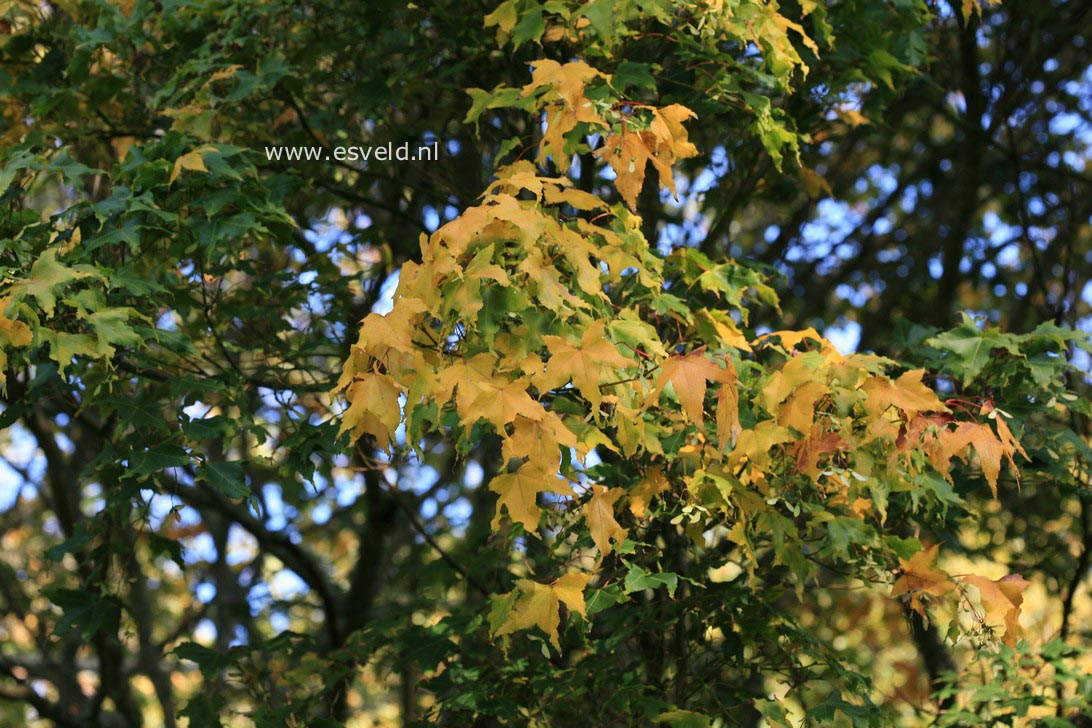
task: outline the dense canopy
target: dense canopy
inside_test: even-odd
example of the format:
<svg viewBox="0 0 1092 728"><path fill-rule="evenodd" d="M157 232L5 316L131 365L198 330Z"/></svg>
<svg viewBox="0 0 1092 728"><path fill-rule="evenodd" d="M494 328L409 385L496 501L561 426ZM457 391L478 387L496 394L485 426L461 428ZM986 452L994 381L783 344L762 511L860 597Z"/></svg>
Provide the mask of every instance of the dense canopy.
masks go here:
<svg viewBox="0 0 1092 728"><path fill-rule="evenodd" d="M536 0L336 3L277 0L13 0L0 3L0 675L0 726L741 725L1086 725L1092 723L1092 440L1089 369L1092 322L1092 6L1060 0Z"/></svg>

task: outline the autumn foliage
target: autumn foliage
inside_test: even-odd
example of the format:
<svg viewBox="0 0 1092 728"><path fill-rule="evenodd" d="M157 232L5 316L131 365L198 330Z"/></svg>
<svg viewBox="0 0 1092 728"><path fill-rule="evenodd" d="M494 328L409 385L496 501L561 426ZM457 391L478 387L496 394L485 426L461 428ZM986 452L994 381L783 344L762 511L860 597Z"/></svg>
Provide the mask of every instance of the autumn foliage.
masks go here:
<svg viewBox="0 0 1092 728"><path fill-rule="evenodd" d="M507 0L497 3L368 4L361 8L220 0L183 5L85 0L0 8L0 135L0 379L3 458L19 484L0 524L9 559L0 576L0 726L39 719L58 725L642 725L707 726L1061 724L1088 719L1092 668L1079 626L1091 550L1086 337L1078 332L1080 249L1055 254L1063 225L1040 213L1062 182L1035 196L1020 157L1006 198L988 198L978 156L953 154L956 181L903 182L909 162L942 142L894 137L922 89L942 88L940 116L925 124L943 142L960 134L980 151L1008 143L971 82L949 88L932 55L958 56L964 75L1009 61L976 58L1019 13L986 1ZM442 144L448 162L399 168L308 158L292 169L257 150L276 141L327 149L354 133L374 142ZM1038 282L1033 319L998 313L998 297ZM915 214L936 224L881 246L884 226ZM832 333L847 320L871 323L868 340L848 347ZM1074 211L1068 240L1087 241L1088 227ZM1018 284L1000 274L1005 256L1020 259ZM965 218L1011 220L972 230ZM992 273L970 253L989 248Z"/></svg>

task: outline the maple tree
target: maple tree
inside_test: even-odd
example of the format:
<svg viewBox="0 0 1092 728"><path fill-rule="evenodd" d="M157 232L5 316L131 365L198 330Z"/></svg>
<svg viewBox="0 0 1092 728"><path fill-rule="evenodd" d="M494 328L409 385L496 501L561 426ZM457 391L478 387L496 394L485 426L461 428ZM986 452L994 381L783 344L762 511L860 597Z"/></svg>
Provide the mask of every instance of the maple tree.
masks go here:
<svg viewBox="0 0 1092 728"><path fill-rule="evenodd" d="M1 571L0 722L70 725L329 725L403 721L463 724L949 724L1086 720L1092 674L1078 624L1089 560L1087 386L1078 369L1089 343L1075 328L1082 307L1076 239L1044 226L1070 188L1028 179L1010 128L1017 192L979 205L978 158L960 157L960 215L932 211L909 168L884 173L869 138L919 123L905 98L931 83L965 94L961 135L990 148L981 88L943 81L941 59L955 42L967 74L978 73L974 47L1008 48L999 27L1033 15L1023 4L889 2L537 2L339 7L211 0L162 12L152 3L91 1L5 6L0 240L0 366L4 459L20 484L2 520L10 560ZM1006 312L959 260L979 240L968 215L988 206L1020 218L1031 256L1005 280L1027 277L1042 313ZM388 167L306 159L289 166L258 152L263 143L313 144L325 150L361 131L370 141L443 141L451 164ZM810 226L844 224L817 205L865 199L877 267L851 267L854 251L824 253ZM909 243L900 254L918 274L888 271L878 221L897 215L936 223L940 273ZM867 347L838 347L829 327L857 299ZM1046 16L1061 36L1079 26L1066 7ZM938 305L904 300L914 285L937 292ZM1067 48L1052 62L1074 77L1083 72ZM919 189L913 205L878 189ZM919 157L891 141L888 157Z"/></svg>

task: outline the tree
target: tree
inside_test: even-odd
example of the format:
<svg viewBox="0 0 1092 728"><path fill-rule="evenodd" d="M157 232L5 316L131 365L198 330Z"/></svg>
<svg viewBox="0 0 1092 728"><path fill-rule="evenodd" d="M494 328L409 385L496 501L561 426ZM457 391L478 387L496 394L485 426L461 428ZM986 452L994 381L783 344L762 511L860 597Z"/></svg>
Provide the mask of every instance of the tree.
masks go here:
<svg viewBox="0 0 1092 728"><path fill-rule="evenodd" d="M1089 556L1087 388L1078 370L1088 212L1080 210L1084 143L1061 106L1036 116L1045 145L1022 135L1015 119L1036 95L1055 94L1081 114L1080 4L930 7L922 3L535 3L334 6L214 1L180 7L97 1L8 7L3 46L6 130L0 213L5 457L18 487L4 517L2 693L12 725L38 717L59 725L312 725L420 719L453 723L624 724L972 722L994 718L1075 720L1088 715L1089 673L1075 625ZM442 162L342 161L333 147L361 142L443 146ZM818 328L859 314L865 353L841 352ZM1022 56L1007 28L1049 27L1053 42ZM1034 306L1006 310L996 298L1021 286ZM319 149L316 159L277 157L271 146ZM946 332L957 309L983 310L1006 331L968 315ZM983 73L1015 89L987 94ZM1010 242L981 251L983 237L1009 234ZM847 233L817 240L822 224Z"/></svg>

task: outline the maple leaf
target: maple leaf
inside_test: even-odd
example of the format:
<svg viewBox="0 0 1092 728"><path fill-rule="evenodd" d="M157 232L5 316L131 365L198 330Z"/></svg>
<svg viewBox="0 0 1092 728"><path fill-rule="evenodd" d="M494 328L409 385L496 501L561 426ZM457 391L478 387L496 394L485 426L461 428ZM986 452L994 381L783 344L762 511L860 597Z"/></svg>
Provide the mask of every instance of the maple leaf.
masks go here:
<svg viewBox="0 0 1092 728"><path fill-rule="evenodd" d="M819 422L815 422L806 436L795 443L790 450L796 457L795 465L797 469L815 479L819 477L818 460L822 455L829 454L848 449L849 445L843 437L837 433L829 431Z"/></svg>
<svg viewBox="0 0 1092 728"><path fill-rule="evenodd" d="M526 579L517 580L516 589L518 596L504 620L493 632L496 637L537 626L545 633L556 650L560 651L558 628L560 621L560 605L564 604L571 611L587 618L586 605L583 592L592 575L574 572L564 575L551 584L542 584Z"/></svg>
<svg viewBox="0 0 1092 728"><path fill-rule="evenodd" d="M620 354L614 344L605 338L605 320L596 320L585 329L579 345L575 346L567 339L557 336L544 336L543 340L551 354L546 370L534 379L534 383L542 390L556 389L571 380L573 384L595 409L602 403L602 395L599 389L604 366L619 367L633 365L633 361Z"/></svg>
<svg viewBox="0 0 1092 728"><path fill-rule="evenodd" d="M577 442L576 436L566 428L559 417L554 412L546 411L541 419L535 420L520 415L515 418L512 435L505 437L501 454L505 461L514 458L524 458L538 469L545 472L556 472L560 465L560 446L576 448Z"/></svg>
<svg viewBox="0 0 1092 728"><path fill-rule="evenodd" d="M1023 592L1030 583L1018 574L1010 574L996 581L977 575L968 575L962 578L978 588L982 604L985 610L984 623L994 627L1003 626L1005 630L1003 640L1009 647L1014 646L1023 632L1019 622L1020 610L1023 598Z"/></svg>
<svg viewBox="0 0 1092 728"><path fill-rule="evenodd" d="M463 417L464 424L472 424L480 418L490 422L498 432L504 432L506 425L514 422L518 415L533 420L540 420L544 415L544 409L540 403L530 397L527 392L527 382L524 377L502 385L493 380L482 386L477 396L472 400Z"/></svg>
<svg viewBox="0 0 1092 728"><path fill-rule="evenodd" d="M602 210L607 207L606 203L596 195L577 189L569 189L559 190L555 188L546 188L544 198L547 204L554 205L567 204L580 211Z"/></svg>
<svg viewBox="0 0 1092 728"><path fill-rule="evenodd" d="M680 104L672 104L653 111L654 117L650 128L672 157L672 162L676 159L684 159L698 155L698 150L689 140L683 122L696 118L697 116L692 110Z"/></svg>
<svg viewBox="0 0 1092 728"><path fill-rule="evenodd" d="M761 470L766 468L770 464L773 448L777 445L789 442L795 439L790 431L786 428L779 426L773 421L765 420L756 424L754 428L742 430L737 439L735 448L731 451L727 462L733 466L738 463L745 457L753 465Z"/></svg>
<svg viewBox="0 0 1092 728"><path fill-rule="evenodd" d="M734 379L734 372L720 366L699 352L679 357L671 357L663 362L660 374L652 392L653 398L662 391L668 382L672 385L681 406L692 421L701 426L704 420L704 399L708 381L730 384Z"/></svg>
<svg viewBox="0 0 1092 728"><path fill-rule="evenodd" d="M616 175L615 186L631 210L636 210L638 195L643 186L646 172L646 165L653 157L641 132L629 131L621 134L608 136L603 145L596 151L596 155L608 162Z"/></svg>
<svg viewBox="0 0 1092 728"><path fill-rule="evenodd" d="M968 446L972 446L978 458L980 466L994 497L997 498L997 484L1000 472L1002 457L1007 458L1014 472L1016 472L1014 456L1018 450L1027 459L1027 455L1015 440L1005 424L1001 423L1004 428L1004 440L998 437L987 424L974 422L961 422L954 432L945 430L941 432L942 456L946 461L956 454L966 462L965 450Z"/></svg>
<svg viewBox="0 0 1092 728"><path fill-rule="evenodd" d="M895 382L885 377L871 377L860 387L867 395L865 407L873 417L880 418L892 405L903 412L905 418L909 419L922 412L949 412L948 408L940 402L935 393L921 382L925 370L914 370L903 373Z"/></svg>
<svg viewBox="0 0 1092 728"><path fill-rule="evenodd" d="M648 507L654 497L668 489L669 484L660 467L656 466L649 470L629 493L629 510L636 518L643 518L647 512Z"/></svg>
<svg viewBox="0 0 1092 728"><path fill-rule="evenodd" d="M780 406L779 415L779 421L781 425L792 428L801 433L806 433L810 431L814 420L816 404L829 392L829 388L823 383L816 381L808 381L796 389L793 394Z"/></svg>
<svg viewBox="0 0 1092 728"><path fill-rule="evenodd" d="M57 249L46 249L31 267L29 279L15 284L11 287L12 297L29 295L35 299L43 312L48 316L53 316L57 299L57 288L69 282L89 277L94 275L87 270L88 266L69 267L57 261Z"/></svg>
<svg viewBox="0 0 1092 728"><path fill-rule="evenodd" d="M5 344L15 348L25 347L31 343L33 336L29 327L23 322L7 318L5 313L11 301L11 297L0 298L0 389L6 390L6 371L8 359L5 350Z"/></svg>
<svg viewBox="0 0 1092 728"><path fill-rule="evenodd" d="M507 511L509 518L524 525L525 533L537 535L537 530L542 511L537 502L538 494L546 492L569 496L573 495L571 486L565 481L558 479L555 473L541 470L532 463L525 463L517 471L496 476L489 482L489 489L497 493L499 497L491 528L496 530L500 524L502 507Z"/></svg>
<svg viewBox="0 0 1092 728"><path fill-rule="evenodd" d="M477 420L469 420L469 409L479 394L487 388L503 387L507 382L494 382L493 377L497 369L496 357L492 353L482 352L466 359L456 360L437 374L437 384L432 394L438 406L446 404L455 396L456 407L461 419L472 422Z"/></svg>
<svg viewBox="0 0 1092 728"><path fill-rule="evenodd" d="M762 335L756 338L756 342L764 344L768 344L771 338L776 337L780 340L780 345L787 350L793 350L803 341L809 339L817 341L824 345L824 348L828 347L833 348L829 341L824 338L812 327L807 327L809 328L797 331L789 330L778 331Z"/></svg>
<svg viewBox="0 0 1092 728"><path fill-rule="evenodd" d="M169 178L168 185L173 184L183 169L193 171L208 172L200 150L196 150L179 156L175 161Z"/></svg>
<svg viewBox="0 0 1092 728"><path fill-rule="evenodd" d="M779 407L792 393L799 386L814 382L818 383L820 379L819 371L828 363L827 357L818 351L793 356L781 368L770 375L757 395L765 409L772 415L780 415Z"/></svg>
<svg viewBox="0 0 1092 728"><path fill-rule="evenodd" d="M367 355L383 361L391 350L409 354L415 350L411 335L416 319L425 309L424 301L414 298L399 298L388 314L369 313L363 320L355 347Z"/></svg>
<svg viewBox="0 0 1092 728"><path fill-rule="evenodd" d="M924 617L925 612L921 599L921 595L943 596L956 588L948 573L936 567L939 548L939 543L920 551L908 560L899 559L902 573L893 586L891 596L907 595L912 609Z"/></svg>
<svg viewBox="0 0 1092 728"><path fill-rule="evenodd" d="M717 405L716 409L717 437L723 450L734 445L742 429L739 418L739 394L736 382L730 381L721 384L717 391Z"/></svg>
<svg viewBox="0 0 1092 728"><path fill-rule="evenodd" d="M591 533L592 538L602 555L607 556L612 550L611 540L621 543L627 535L627 531L619 525L614 516L614 503L626 492L620 488L609 488L594 484L591 488L592 498L584 505L582 510Z"/></svg>
<svg viewBox="0 0 1092 728"><path fill-rule="evenodd" d="M11 296L0 298L0 338L0 344L5 341L14 347L24 347L30 344L32 340L32 333L27 324L17 320L10 319L4 314L11 302Z"/></svg>
<svg viewBox="0 0 1092 728"><path fill-rule="evenodd" d="M979 376L991 360L995 349L1001 349L1014 356L1024 357L1017 344L1017 339L1013 335L1003 333L996 327L990 327L984 331L980 330L972 317L963 312L961 325L925 341L926 345L948 352L946 360L953 373L962 373L962 381L965 386Z"/></svg>
<svg viewBox="0 0 1092 728"><path fill-rule="evenodd" d="M562 64L546 58L532 62L532 81L523 87L521 94L527 96L548 85L569 107L576 108L584 97L584 86L593 79L601 77L609 80L609 76L598 71L581 60Z"/></svg>
<svg viewBox="0 0 1092 728"><path fill-rule="evenodd" d="M988 404L983 406L982 413L987 414L993 421L997 430L998 437L1003 447L1003 451L1019 487L1019 471L1016 465L1014 457L1016 453L1021 454L1026 461L1031 459L1011 431L1005 419L1005 414Z"/></svg>
<svg viewBox="0 0 1092 728"><path fill-rule="evenodd" d="M374 436L380 448L386 449L401 420L401 410L398 397L400 388L393 378L388 375L376 373L367 373L359 376L350 386L346 394L351 406L342 416L342 422L339 435L348 430L352 430L354 440L364 433Z"/></svg>

